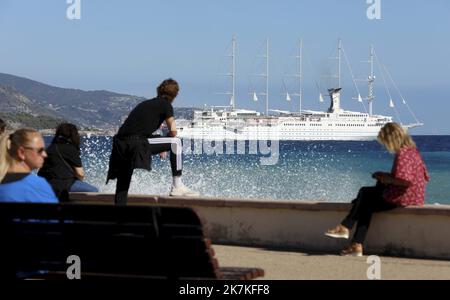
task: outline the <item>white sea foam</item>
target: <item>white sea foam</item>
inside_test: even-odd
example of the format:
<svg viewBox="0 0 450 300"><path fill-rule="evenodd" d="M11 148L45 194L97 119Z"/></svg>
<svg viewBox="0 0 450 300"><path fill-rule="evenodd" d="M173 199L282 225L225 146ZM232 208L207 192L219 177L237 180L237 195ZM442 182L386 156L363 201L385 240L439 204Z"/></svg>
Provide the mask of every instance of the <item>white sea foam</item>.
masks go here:
<svg viewBox="0 0 450 300"><path fill-rule="evenodd" d="M360 187L375 184L370 174L376 170L389 171L392 164L392 156L378 149L368 151L365 145L351 144L337 144L303 143L293 147L281 147L277 163L272 165L261 165L261 154L216 154L208 155L200 152L184 155L183 181L189 186L205 196L232 197L251 199L283 199L320 200L338 202L348 202L355 198ZM115 181L105 184L111 148L111 138L91 136L83 139L82 158L86 173L86 180L99 187L101 192L115 193ZM153 158L153 170L149 172L144 170L135 170L130 189L130 194L168 195L172 180L169 159L161 160L156 154ZM444 172L433 172L434 165L428 165L432 178L427 191L427 203L446 203L450 192L447 186L448 174ZM436 153L430 156L436 159ZM423 153L426 159L428 153ZM440 161L438 166L443 166Z"/></svg>

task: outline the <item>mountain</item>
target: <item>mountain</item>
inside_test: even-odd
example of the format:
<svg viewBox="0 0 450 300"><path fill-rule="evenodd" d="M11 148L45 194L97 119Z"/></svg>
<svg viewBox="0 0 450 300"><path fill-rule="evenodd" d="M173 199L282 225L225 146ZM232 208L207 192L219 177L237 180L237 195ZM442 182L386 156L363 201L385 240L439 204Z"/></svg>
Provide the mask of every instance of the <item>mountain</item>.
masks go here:
<svg viewBox="0 0 450 300"><path fill-rule="evenodd" d="M52 129L51 132L59 124L63 122L67 122L66 120L59 118L44 115L36 116L26 113L6 113L0 112L0 118L6 122L8 129L14 129L27 127L39 130L48 129Z"/></svg>
<svg viewBox="0 0 450 300"><path fill-rule="evenodd" d="M7 113L26 113L32 115L42 115L57 116L53 111L41 106L37 103L29 99L29 98L18 91L13 87L0 85L0 112Z"/></svg>
<svg viewBox="0 0 450 300"><path fill-rule="evenodd" d="M64 121L64 119L58 116L52 111L42 107L25 96L12 87L0 85L0 118L7 122L9 128L32 127L30 128L40 129L55 128L60 123Z"/></svg>
<svg viewBox="0 0 450 300"><path fill-rule="evenodd" d="M62 88L56 87L28 79L12 75L0 73L0 104L1 112L15 113L20 112L24 112L33 115L42 115L63 118L82 127L109 128L118 126L133 107L145 98L117 93L102 90L98 91L85 91L77 89Z"/></svg>
<svg viewBox="0 0 450 300"><path fill-rule="evenodd" d="M40 129L45 126L56 124L63 119L84 128L99 129L115 129L122 123L132 109L145 98L102 90L92 91L56 87L25 78L7 74L0 73L0 117L7 119L12 118L11 122L19 125L30 126L34 124ZM177 119L191 119L193 114L193 108L175 107L174 112ZM41 122L38 122L37 117L39 117Z"/></svg>

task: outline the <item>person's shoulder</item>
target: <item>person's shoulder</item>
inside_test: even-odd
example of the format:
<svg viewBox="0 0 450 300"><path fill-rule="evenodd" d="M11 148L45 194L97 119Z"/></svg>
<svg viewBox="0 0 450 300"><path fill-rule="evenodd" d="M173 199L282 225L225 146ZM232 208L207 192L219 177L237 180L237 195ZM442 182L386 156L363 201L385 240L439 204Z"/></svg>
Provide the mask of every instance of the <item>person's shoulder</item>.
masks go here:
<svg viewBox="0 0 450 300"><path fill-rule="evenodd" d="M31 173L22 180L24 180L34 184L41 185L48 185L48 183L46 179L33 173Z"/></svg>
<svg viewBox="0 0 450 300"><path fill-rule="evenodd" d="M154 99L154 98L150 99L147 99L140 102L134 107L133 111L152 104Z"/></svg>
<svg viewBox="0 0 450 300"><path fill-rule="evenodd" d="M152 103L159 99L159 98L156 97L154 98L147 99L142 101L141 104L147 104Z"/></svg>
<svg viewBox="0 0 450 300"><path fill-rule="evenodd" d="M60 149L62 151L71 151L78 150L77 146L73 143L65 143L63 144L57 144L58 149Z"/></svg>
<svg viewBox="0 0 450 300"><path fill-rule="evenodd" d="M416 147L411 147L407 146L409 147L402 147L398 153L398 156L399 160L404 161L417 161L421 160L421 155L419 151Z"/></svg>
<svg viewBox="0 0 450 300"><path fill-rule="evenodd" d="M418 153L418 149L416 147L406 146L401 148L400 149L399 154L402 155L409 155L413 154Z"/></svg>
<svg viewBox="0 0 450 300"><path fill-rule="evenodd" d="M51 152L55 152L56 150L56 148L57 144L52 142L46 149L46 150L47 153Z"/></svg>
<svg viewBox="0 0 450 300"><path fill-rule="evenodd" d="M45 178L39 176L33 173L30 173L21 179L10 183L9 186L11 186L11 188L15 188L30 187L35 188L40 186L44 186L48 185L48 183Z"/></svg>
<svg viewBox="0 0 450 300"><path fill-rule="evenodd" d="M138 104L135 108L136 109L140 110L145 109L149 107L156 106L160 105L160 98L156 97L154 98L144 100Z"/></svg>
<svg viewBox="0 0 450 300"><path fill-rule="evenodd" d="M172 109L173 110L172 104L166 99L162 97L156 97L151 99L145 100L139 104L140 110L152 109L159 109L168 110Z"/></svg>
<svg viewBox="0 0 450 300"><path fill-rule="evenodd" d="M45 178L38 176L32 173L31 173L24 179L28 180L29 186L32 186L35 192L45 197L46 198L45 202L57 202L57 199L53 191L53 190L48 182Z"/></svg>
<svg viewBox="0 0 450 300"><path fill-rule="evenodd" d="M156 97L151 99L147 100L149 101L152 101L154 103L161 103L168 104L166 103L170 104L170 100L169 102L166 98L162 97Z"/></svg>
<svg viewBox="0 0 450 300"><path fill-rule="evenodd" d="M164 99L160 97L152 97L154 98L150 98L142 101L140 104L150 104L161 101L162 100Z"/></svg>
<svg viewBox="0 0 450 300"><path fill-rule="evenodd" d="M161 105L167 109L172 110L173 112L173 107L172 103L168 100L164 98L159 98L160 100Z"/></svg>

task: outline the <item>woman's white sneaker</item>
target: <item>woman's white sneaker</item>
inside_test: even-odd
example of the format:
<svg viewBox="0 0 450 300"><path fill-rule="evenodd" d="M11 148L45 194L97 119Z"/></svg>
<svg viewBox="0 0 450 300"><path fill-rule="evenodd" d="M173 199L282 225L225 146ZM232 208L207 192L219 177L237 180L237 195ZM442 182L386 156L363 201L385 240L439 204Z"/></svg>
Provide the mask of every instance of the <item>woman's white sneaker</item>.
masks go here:
<svg viewBox="0 0 450 300"><path fill-rule="evenodd" d="M324 233L325 235L326 236L334 238L339 238L348 239L349 237L349 230L341 225L338 225L338 226L332 229L328 230Z"/></svg>
<svg viewBox="0 0 450 300"><path fill-rule="evenodd" d="M348 239L349 238L349 234L348 232L338 233L325 232L324 234L329 237L336 238Z"/></svg>

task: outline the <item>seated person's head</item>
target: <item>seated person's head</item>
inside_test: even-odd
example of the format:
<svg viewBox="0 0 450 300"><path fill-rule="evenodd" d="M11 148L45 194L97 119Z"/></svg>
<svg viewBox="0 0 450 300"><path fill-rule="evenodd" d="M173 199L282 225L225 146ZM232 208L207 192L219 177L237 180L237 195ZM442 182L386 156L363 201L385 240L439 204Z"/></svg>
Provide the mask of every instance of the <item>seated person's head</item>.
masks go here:
<svg viewBox="0 0 450 300"><path fill-rule="evenodd" d="M80 146L80 138L79 133L77 128L74 124L68 123L61 123L56 129L55 136L53 140L53 143L62 141L63 142L70 142L74 144L78 147Z"/></svg>
<svg viewBox="0 0 450 300"><path fill-rule="evenodd" d="M45 149L45 144L41 135L38 131L31 129L20 129L11 134L2 136L0 142L0 177L2 178L12 166L18 166L25 172L30 172L43 166L44 160L47 155Z"/></svg>
<svg viewBox="0 0 450 300"><path fill-rule="evenodd" d="M407 132L402 126L395 122L391 122L384 125L380 130L378 136L378 140L381 144L385 146L388 151L392 153L398 153L402 147L416 147L415 143Z"/></svg>
<svg viewBox="0 0 450 300"><path fill-rule="evenodd" d="M173 102L176 97L177 96L179 91L179 87L178 83L174 80L170 78L165 80L158 86L157 91L157 96L160 97L165 98L171 102Z"/></svg>
<svg viewBox="0 0 450 300"><path fill-rule="evenodd" d="M1 118L0 120L0 135L4 133L6 129L6 124Z"/></svg>

